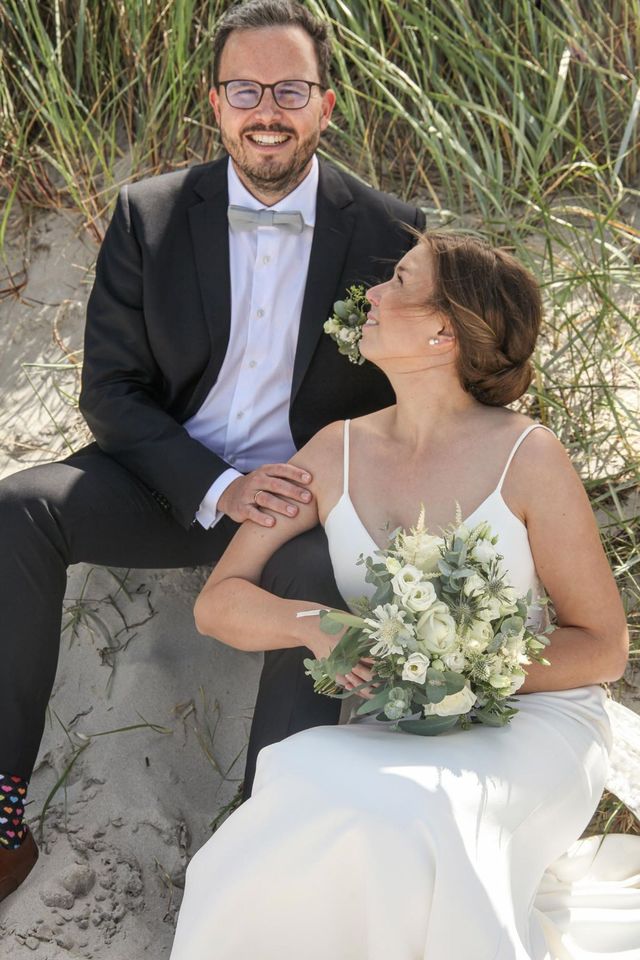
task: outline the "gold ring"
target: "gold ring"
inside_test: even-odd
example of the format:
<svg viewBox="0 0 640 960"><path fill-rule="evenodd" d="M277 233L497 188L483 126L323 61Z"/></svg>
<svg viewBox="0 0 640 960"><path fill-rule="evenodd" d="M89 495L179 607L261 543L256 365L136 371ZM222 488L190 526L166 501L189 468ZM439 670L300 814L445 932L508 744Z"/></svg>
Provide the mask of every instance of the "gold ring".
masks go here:
<svg viewBox="0 0 640 960"><path fill-rule="evenodd" d="M256 490L253 496L253 502L254 504L259 506L257 503L257 497L259 493L265 492L261 489L257 489L259 490Z"/></svg>

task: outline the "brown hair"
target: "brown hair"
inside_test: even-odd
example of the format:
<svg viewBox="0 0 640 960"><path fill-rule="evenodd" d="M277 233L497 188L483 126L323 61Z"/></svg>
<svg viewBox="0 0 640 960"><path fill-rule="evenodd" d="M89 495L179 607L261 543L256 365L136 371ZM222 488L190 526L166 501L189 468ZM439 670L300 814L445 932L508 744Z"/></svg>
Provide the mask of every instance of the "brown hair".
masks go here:
<svg viewBox="0 0 640 960"><path fill-rule="evenodd" d="M419 238L432 256L434 265L434 290L428 305L445 314L450 322L458 343L458 372L463 388L482 403L499 406L512 402L525 393L533 378L533 369L530 358L534 350L542 319L542 306L539 286L533 275L512 255L473 236L440 232L427 232Z"/></svg>
<svg viewBox="0 0 640 960"><path fill-rule="evenodd" d="M317 19L300 3L295 0L243 0L232 5L223 16L216 29L213 41L213 83L217 88L219 81L219 68L222 52L231 33L240 30L279 26L296 26L302 28L313 41L317 61L319 80L322 88L327 89L330 85L329 71L331 56L330 28L328 24Z"/></svg>

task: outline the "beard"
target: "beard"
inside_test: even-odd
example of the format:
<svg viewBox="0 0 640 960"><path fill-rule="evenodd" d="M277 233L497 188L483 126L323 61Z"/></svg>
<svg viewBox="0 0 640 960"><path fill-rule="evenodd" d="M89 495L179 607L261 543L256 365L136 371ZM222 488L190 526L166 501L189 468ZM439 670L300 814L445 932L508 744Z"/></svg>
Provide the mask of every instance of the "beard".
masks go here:
<svg viewBox="0 0 640 960"><path fill-rule="evenodd" d="M303 140L298 140L293 154L287 159L267 156L255 159L249 155L243 137L248 133L268 132L273 133L285 133L295 137L293 131L277 124L269 127L253 128L243 132L238 139L228 135L221 128L221 141L247 183L263 194L268 195L272 194L282 196L291 192L303 178L304 173L315 153L320 139L320 130L316 131Z"/></svg>

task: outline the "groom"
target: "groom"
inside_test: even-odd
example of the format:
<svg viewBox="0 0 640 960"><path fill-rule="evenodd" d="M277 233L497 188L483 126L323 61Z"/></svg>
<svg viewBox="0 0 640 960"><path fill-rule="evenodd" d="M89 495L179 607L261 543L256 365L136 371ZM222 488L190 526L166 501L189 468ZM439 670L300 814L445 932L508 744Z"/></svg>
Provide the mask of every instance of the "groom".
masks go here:
<svg viewBox="0 0 640 960"><path fill-rule="evenodd" d="M322 332L333 303L352 282L380 282L412 242L401 222L424 226L420 211L367 187L315 155L320 136L328 125L335 102L328 78L329 44L326 27L294 0L249 0L230 9L221 22L214 43L214 83L210 98L228 158L124 187L98 257L95 284L88 304L81 408L96 441L62 462L31 468L0 482L0 597L4 643L0 690L4 719L0 741L0 787L6 815L0 817L0 900L14 890L30 871L39 853L23 817L28 781L36 759L57 663L67 564L80 562L131 567L176 567L215 563L240 522L281 523L310 497L304 472L285 463L326 422L371 411L393 402L390 387L374 366L351 366ZM247 762L246 794L250 789L260 747L312 725L338 722L335 702L315 696L301 666L305 650L268 653L260 685ZM319 528L285 547L266 571L263 586L281 595L340 605L322 532Z"/></svg>

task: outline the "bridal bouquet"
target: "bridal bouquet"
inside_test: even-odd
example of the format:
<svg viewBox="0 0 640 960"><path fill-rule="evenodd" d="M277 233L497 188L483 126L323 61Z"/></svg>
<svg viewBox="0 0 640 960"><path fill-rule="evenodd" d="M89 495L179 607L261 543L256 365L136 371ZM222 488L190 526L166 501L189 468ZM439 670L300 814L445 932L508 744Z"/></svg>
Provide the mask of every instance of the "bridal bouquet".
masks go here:
<svg viewBox="0 0 640 960"><path fill-rule="evenodd" d="M334 314L324 323L324 331L337 343L339 352L347 357L352 362L359 365L364 364L364 359L361 355L358 345L362 335L362 327L366 320L368 305L365 294L364 286L354 285L347 289L347 299L334 302Z"/></svg>
<svg viewBox="0 0 640 960"><path fill-rule="evenodd" d="M397 727L414 734L433 735L458 726L466 729L474 721L502 727L516 714L512 697L525 680L524 666L534 660L547 664L542 653L549 639L528 629L526 621L531 595L519 597L508 583L497 548L498 539L485 521L469 529L459 519L440 538L427 533L422 509L416 528L392 534L389 547L359 561L367 566L366 580L377 588L370 599L363 597L351 604L352 613L321 611L321 629L332 635L346 630L328 658L304 660L317 692L344 698L349 695L336 682L336 677L349 673L362 658L373 658L371 684L373 695L358 708L357 715L375 713L378 720L396 721Z"/></svg>

